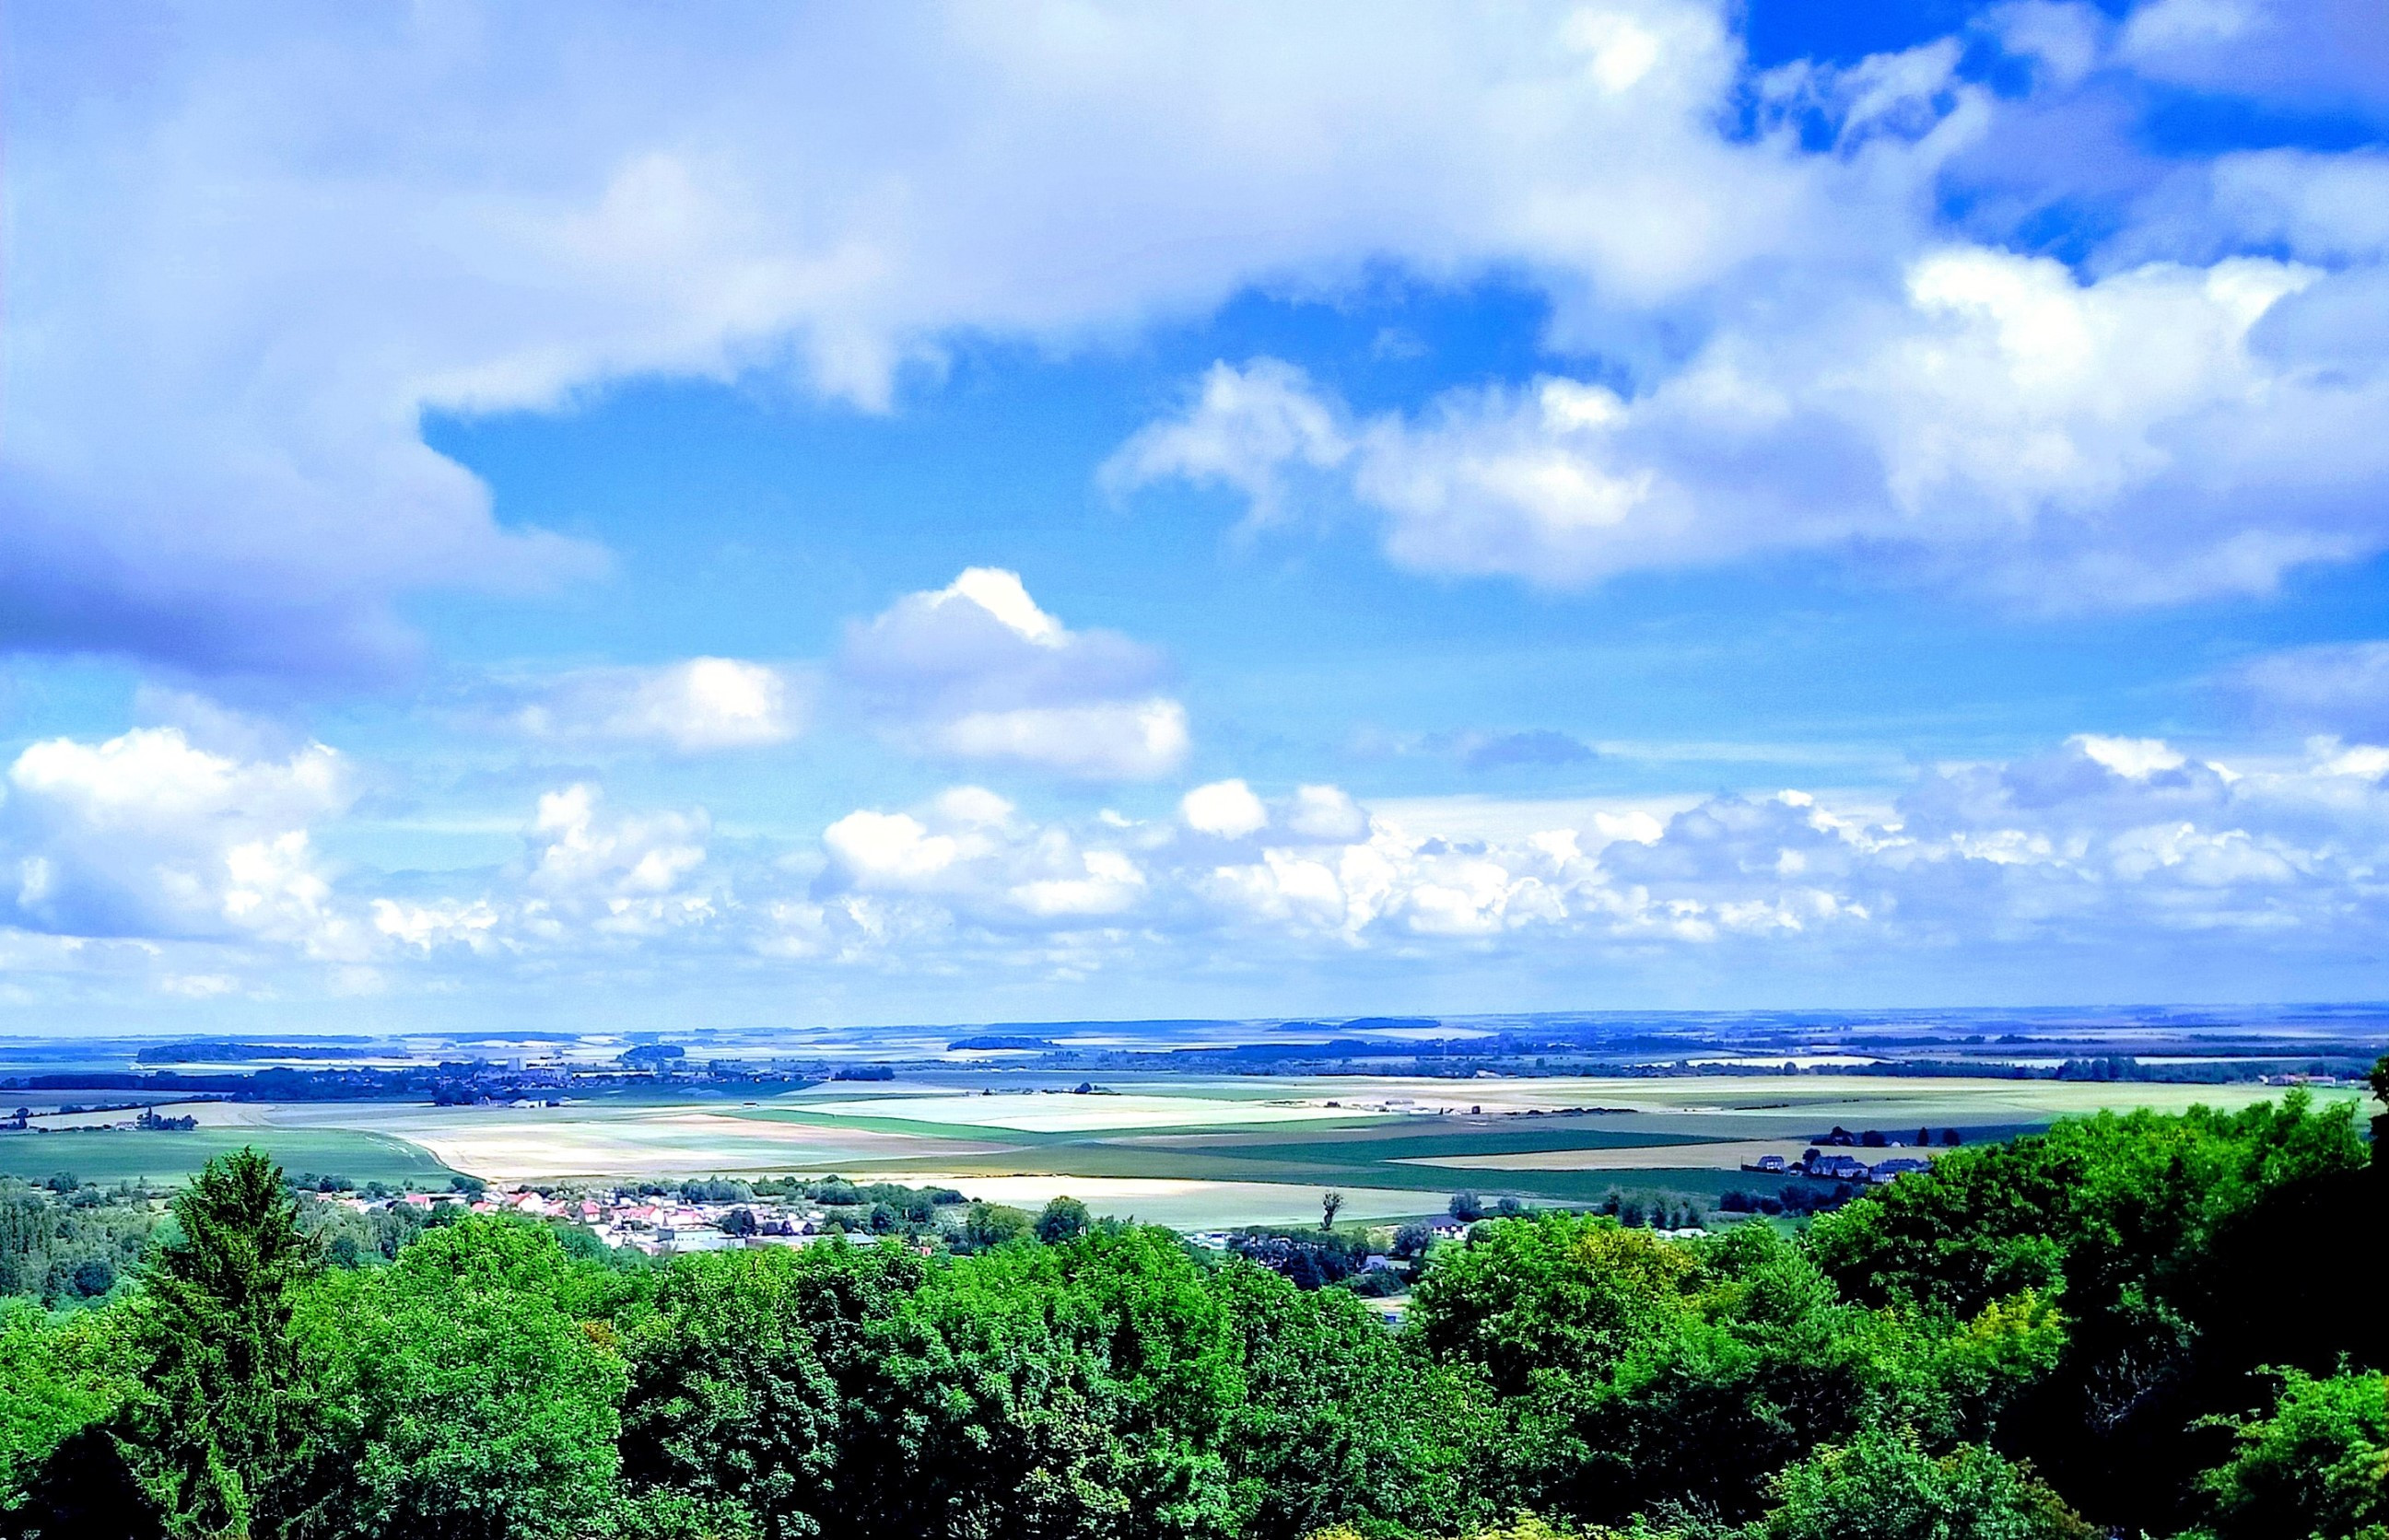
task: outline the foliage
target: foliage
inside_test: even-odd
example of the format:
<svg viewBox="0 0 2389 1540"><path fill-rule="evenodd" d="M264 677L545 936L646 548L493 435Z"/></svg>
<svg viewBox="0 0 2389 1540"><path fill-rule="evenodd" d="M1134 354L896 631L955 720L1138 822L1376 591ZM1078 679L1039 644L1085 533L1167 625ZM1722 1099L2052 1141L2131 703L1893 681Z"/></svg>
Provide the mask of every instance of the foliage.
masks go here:
<svg viewBox="0 0 2389 1540"><path fill-rule="evenodd" d="M1005 1247L932 1274L888 1334L874 1399L888 1442L870 1531L885 1534L1066 1535L1233 1534L1228 1471L1217 1447L1238 1381L1223 1308L1201 1284L1201 1271L1169 1231L1089 1232L1061 1246Z"/></svg>
<svg viewBox="0 0 2389 1540"><path fill-rule="evenodd" d="M425 1233L387 1269L334 1276L306 1300L299 1322L322 1411L319 1447L339 1469L334 1490L297 1533L382 1536L437 1534L468 1540L583 1534L611 1502L626 1369L608 1322L589 1317L608 1296L608 1275L568 1256L552 1229L515 1219L471 1217Z"/></svg>
<svg viewBox="0 0 2389 1540"><path fill-rule="evenodd" d="M960 1237L967 1250L986 1250L1030 1236L1034 1225L1033 1217L1024 1211L1004 1205L974 1202L966 1208Z"/></svg>
<svg viewBox="0 0 2389 1540"><path fill-rule="evenodd" d="M1873 1310L1846 1302L1806 1254L1765 1226L1746 1226L1701 1246L1673 1242L1603 1217L1552 1214L1479 1225L1466 1248L1439 1254L1416 1292L1412 1328L1437 1358L1479 1368L1501 1401L1510 1430L1508 1457L1498 1475L1517 1505L1610 1522L1659 1500L1698 1502L1731 1520L1757 1511L1768 1473L1823 1440L1842 1438L1886 1415L1919 1420L1945 1439L1982 1431L2058 1352L2063 1330L2054 1314L2029 1294L1996 1304L1964 1323L1945 1315Z"/></svg>
<svg viewBox="0 0 2389 1540"><path fill-rule="evenodd" d="M1372 1251L1366 1235L1322 1228L1314 1230L1285 1227L1250 1227L1231 1234L1227 1246L1232 1254L1284 1276L1301 1289L1313 1290L1351 1278L1365 1266Z"/></svg>
<svg viewBox="0 0 2389 1540"><path fill-rule="evenodd" d="M2213 1540L2380 1540L2389 1534L2389 1377L2377 1373L2317 1378L2291 1369L2269 1416L2234 1422L2237 1447L2229 1461L2204 1475L2199 1485L2209 1503Z"/></svg>
<svg viewBox="0 0 2389 1540"><path fill-rule="evenodd" d="M1086 1232L1092 1221L1087 1206L1079 1200L1066 1196L1057 1196L1048 1202L1037 1218L1034 1228L1037 1240L1051 1246L1072 1240Z"/></svg>
<svg viewBox="0 0 2389 1540"><path fill-rule="evenodd" d="M2305 1367L2328 1367L2344 1351L2379 1362L2383 1319L2359 1270L2281 1266L2280 1256L2382 1203L2348 1104L2317 1111L2301 1089L2229 1114L2198 1108L2178 1116L2108 1114L2059 1123L2045 1135L1948 1153L1934 1166L1817 1221L1809 1235L1820 1265L1847 1292L1865 1301L1966 1314L2025 1289L2050 1297L2069 1319L2067 1348L2003 1442L2028 1456L2095 1518L2127 1527L2178 1528L2191 1478L2211 1449L2196 1430L2202 1417L2241 1407L2250 1370L2286 1351ZM2275 1322L2299 1321L2286 1346Z"/></svg>
<svg viewBox="0 0 2389 1540"><path fill-rule="evenodd" d="M250 1149L214 1159L172 1202L177 1234L158 1250L132 1325L141 1360L139 1391L126 1403L124 1445L140 1484L160 1509L168 1534L178 1537L277 1534L303 1507L313 1410L291 1326L298 1293L322 1270L320 1248L297 1227L295 1204L276 1166Z"/></svg>
<svg viewBox="0 0 2389 1540"><path fill-rule="evenodd" d="M0 1531L26 1519L28 1490L49 1459L71 1438L111 1419L134 1387L121 1320L100 1312L82 1312L70 1317L55 1316L26 1301L0 1302Z"/></svg>
<svg viewBox="0 0 2389 1540"><path fill-rule="evenodd" d="M1777 1506L1748 1532L1751 1540L2089 1540L2096 1532L2025 1469L1977 1445L1964 1445L1943 1456L1931 1455L1911 1429L1870 1432L1841 1446L1830 1446L1788 1468L1773 1483Z"/></svg>
<svg viewBox="0 0 2389 1540"><path fill-rule="evenodd" d="M774 1540L814 1534L843 1501L839 1461L850 1394L862 1369L862 1332L892 1318L921 1280L922 1262L901 1246L852 1247L834 1241L798 1253L776 1248L677 1257L628 1338L632 1381L623 1431L624 1474L634 1491L651 1499L677 1493L728 1530Z"/></svg>
<svg viewBox="0 0 2389 1540"><path fill-rule="evenodd" d="M83 1184L69 1177L44 1186L0 1178L0 1296L23 1294L54 1308L108 1295L120 1279L135 1270L157 1225L143 1190L128 1187L112 1190Z"/></svg>

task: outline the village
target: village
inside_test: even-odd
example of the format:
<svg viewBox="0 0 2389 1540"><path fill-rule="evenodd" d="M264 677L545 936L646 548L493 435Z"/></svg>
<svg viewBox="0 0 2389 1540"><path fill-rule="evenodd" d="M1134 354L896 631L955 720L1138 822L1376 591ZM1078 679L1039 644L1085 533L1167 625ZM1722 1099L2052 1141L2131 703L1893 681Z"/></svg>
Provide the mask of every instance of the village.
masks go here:
<svg viewBox="0 0 2389 1540"><path fill-rule="evenodd" d="M414 1209L427 1216L442 1208L481 1215L504 1214L582 1226L608 1247L626 1248L652 1255L767 1246L801 1247L844 1232L850 1227L824 1205L806 1200L778 1200L765 1197L711 1202L609 1189L579 1193L555 1193L519 1187L507 1190L485 1190L478 1195L464 1192L345 1193L327 1196L322 1201L364 1215L397 1207Z"/></svg>

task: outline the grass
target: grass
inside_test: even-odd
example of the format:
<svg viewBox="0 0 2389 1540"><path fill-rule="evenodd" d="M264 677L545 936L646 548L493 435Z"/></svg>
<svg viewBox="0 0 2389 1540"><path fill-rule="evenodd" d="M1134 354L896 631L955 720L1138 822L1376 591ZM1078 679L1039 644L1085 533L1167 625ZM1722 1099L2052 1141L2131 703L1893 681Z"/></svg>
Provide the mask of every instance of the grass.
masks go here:
<svg viewBox="0 0 2389 1540"><path fill-rule="evenodd" d="M83 1180L112 1183L134 1178L172 1184L196 1174L211 1158L249 1145L262 1151L294 1176L303 1172L368 1181L443 1185L456 1173L422 1149L400 1139L361 1130L219 1126L183 1131L91 1130L0 1136L0 1175L39 1180L65 1171Z"/></svg>

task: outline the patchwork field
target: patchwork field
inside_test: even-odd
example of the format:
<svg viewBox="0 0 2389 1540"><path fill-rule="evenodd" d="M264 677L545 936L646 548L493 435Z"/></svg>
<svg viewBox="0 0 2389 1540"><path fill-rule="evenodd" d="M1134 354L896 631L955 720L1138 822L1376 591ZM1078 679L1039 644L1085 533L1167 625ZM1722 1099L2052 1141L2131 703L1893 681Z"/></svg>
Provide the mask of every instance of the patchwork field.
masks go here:
<svg viewBox="0 0 2389 1540"><path fill-rule="evenodd" d="M2102 1107L2241 1106L2278 1095L2270 1088L1815 1075L1468 1080L1347 1077L1116 1077L1100 1095L1013 1076L955 1072L891 1082L833 1083L758 1101L614 1099L539 1110L324 1103L237 1108L257 1128L204 1128L192 1135L51 1135L45 1140L371 1139L371 1144L291 1146L285 1164L360 1177L391 1170L394 1148L442 1180L449 1167L493 1179L540 1181L705 1175L826 1174L958 1187L970 1195L1028 1204L1066 1190L1098 1208L1190 1228L1308 1218L1326 1188L1346 1191L1354 1219L1439 1211L1454 1187L1547 1203L1595 1203L1609 1192L1713 1199L1731 1188L1767 1190L1782 1180L1739 1169L1766 1152L1792 1155L1835 1125L1912 1141L1918 1129L1957 1128L1967 1142L2006 1137ZM2352 1089L2318 1095L2353 1101Z"/></svg>

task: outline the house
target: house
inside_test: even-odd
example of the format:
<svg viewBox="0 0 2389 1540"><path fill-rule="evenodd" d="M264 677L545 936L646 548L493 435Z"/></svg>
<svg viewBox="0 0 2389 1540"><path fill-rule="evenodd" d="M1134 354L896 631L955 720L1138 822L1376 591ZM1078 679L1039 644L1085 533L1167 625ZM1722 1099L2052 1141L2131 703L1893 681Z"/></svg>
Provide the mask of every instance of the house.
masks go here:
<svg viewBox="0 0 2389 1540"><path fill-rule="evenodd" d="M1786 1170L1786 1158L1779 1154L1767 1154L1759 1157L1753 1168L1760 1172L1782 1174Z"/></svg>
<svg viewBox="0 0 2389 1540"><path fill-rule="evenodd" d="M1876 1183L1888 1183L1902 1175L1929 1169L1929 1162L1912 1157L1895 1157L1876 1163L1872 1169L1871 1179Z"/></svg>

